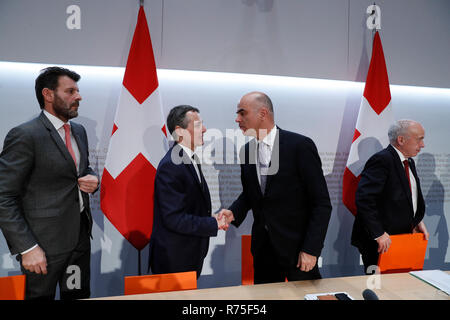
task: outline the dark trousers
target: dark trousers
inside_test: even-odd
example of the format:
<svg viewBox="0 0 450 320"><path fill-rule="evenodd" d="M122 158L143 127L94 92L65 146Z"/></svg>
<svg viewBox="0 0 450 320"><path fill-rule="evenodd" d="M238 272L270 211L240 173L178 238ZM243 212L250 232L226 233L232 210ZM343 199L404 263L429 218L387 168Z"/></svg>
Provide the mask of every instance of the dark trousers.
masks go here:
<svg viewBox="0 0 450 320"><path fill-rule="evenodd" d="M376 241L371 241L366 243L362 246L358 247L360 253L363 261L364 267L364 273L367 274L374 274L374 270L375 271L378 264L379 253L378 252L378 245Z"/></svg>
<svg viewBox="0 0 450 320"><path fill-rule="evenodd" d="M21 265L22 273L26 275L26 288L25 299L29 300L42 299L54 300L57 286L59 284L61 300L81 299L90 297L90 260L91 250L90 239L88 231L88 220L85 212L81 212L81 216L79 241L75 249L71 252L55 255L46 255L47 265L47 274L45 275L27 271Z"/></svg>
<svg viewBox="0 0 450 320"><path fill-rule="evenodd" d="M280 282L284 282L287 278L288 281L311 280L320 279L322 278L319 271L317 263L311 271L305 273L296 267L296 263L293 265L286 265L280 262L279 256L271 244L268 234L266 234L263 245L259 246L260 250L255 253L253 261L254 263L254 284L258 284ZM297 262L298 257L296 259Z"/></svg>

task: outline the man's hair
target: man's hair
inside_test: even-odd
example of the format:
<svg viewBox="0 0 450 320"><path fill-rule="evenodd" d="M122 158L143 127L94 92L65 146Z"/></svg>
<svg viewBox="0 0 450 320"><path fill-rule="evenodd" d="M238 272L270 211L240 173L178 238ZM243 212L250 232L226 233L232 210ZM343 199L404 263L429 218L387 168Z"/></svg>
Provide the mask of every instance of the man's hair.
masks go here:
<svg viewBox="0 0 450 320"><path fill-rule="evenodd" d="M257 96L254 98L263 105L267 107L269 111L273 114L273 105L271 99L265 93L259 92L258 92Z"/></svg>
<svg viewBox="0 0 450 320"><path fill-rule="evenodd" d="M52 90L57 89L59 77L63 76L67 76L73 80L73 81L78 82L81 77L75 72L68 69L54 66L42 69L40 75L36 78L35 85L35 90L37 99L42 110L45 107L44 98L41 91L45 88Z"/></svg>
<svg viewBox="0 0 450 320"><path fill-rule="evenodd" d="M190 111L199 113L199 109L196 108L189 105L180 105L171 109L167 118L167 126L170 133L171 134L173 134L174 130L175 130L176 126L180 126L181 128L186 129L188 125L188 119L186 119L186 113Z"/></svg>
<svg viewBox="0 0 450 320"><path fill-rule="evenodd" d="M400 136L406 136L407 134L408 128L415 122L411 120L403 119L402 120L398 120L393 124L389 127L388 134L389 140L392 145L397 145L397 138Z"/></svg>

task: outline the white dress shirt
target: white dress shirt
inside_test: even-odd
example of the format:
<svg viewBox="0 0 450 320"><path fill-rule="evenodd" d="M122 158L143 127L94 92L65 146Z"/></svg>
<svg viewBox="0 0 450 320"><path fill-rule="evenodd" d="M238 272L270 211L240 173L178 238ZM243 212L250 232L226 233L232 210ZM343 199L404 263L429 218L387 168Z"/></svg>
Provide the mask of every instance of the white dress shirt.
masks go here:
<svg viewBox="0 0 450 320"><path fill-rule="evenodd" d="M192 158L194 156L195 152L194 152L189 148L181 144L179 144L183 149L185 153L186 153L193 164L195 170L197 174L197 176L201 184L201 178L198 167L199 164Z"/></svg>
<svg viewBox="0 0 450 320"><path fill-rule="evenodd" d="M257 174L260 185L261 183L261 169L259 164L261 163L265 165L263 174L267 175L274 145L277 132L275 124L269 132L261 141L257 141L257 164L256 166L257 170Z"/></svg>

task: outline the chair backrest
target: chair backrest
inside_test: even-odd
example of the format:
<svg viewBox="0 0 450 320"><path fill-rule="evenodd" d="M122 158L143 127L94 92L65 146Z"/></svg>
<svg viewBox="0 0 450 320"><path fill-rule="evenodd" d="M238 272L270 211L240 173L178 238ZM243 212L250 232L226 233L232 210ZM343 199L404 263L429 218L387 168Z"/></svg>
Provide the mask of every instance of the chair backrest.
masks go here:
<svg viewBox="0 0 450 320"><path fill-rule="evenodd" d="M17 275L15 276L0 277L0 300L24 300L25 296L25 287L26 275Z"/></svg>
<svg viewBox="0 0 450 320"><path fill-rule="evenodd" d="M241 281L242 285L250 285L254 284L254 274L253 261L253 257L251 253L251 235L243 235L241 239Z"/></svg>
<svg viewBox="0 0 450 320"><path fill-rule="evenodd" d="M417 233L413 234L390 235L391 244L387 252L379 255L378 266L380 270L380 273L393 273L414 271L423 269L427 245L427 241L422 233Z"/></svg>
<svg viewBox="0 0 450 320"><path fill-rule="evenodd" d="M197 276L195 271L191 271L187 272L172 273L137 276L128 276L124 278L124 295L149 293L196 289L197 289Z"/></svg>

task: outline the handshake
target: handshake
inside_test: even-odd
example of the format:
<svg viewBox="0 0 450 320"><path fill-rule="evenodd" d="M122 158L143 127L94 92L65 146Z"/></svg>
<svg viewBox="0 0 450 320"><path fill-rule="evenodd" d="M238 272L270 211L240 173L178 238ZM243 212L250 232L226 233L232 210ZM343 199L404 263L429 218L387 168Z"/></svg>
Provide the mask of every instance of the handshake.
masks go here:
<svg viewBox="0 0 450 320"><path fill-rule="evenodd" d="M229 226L229 225L233 220L234 222L234 217L233 212L227 209L222 209L219 213L215 214L213 214L213 217L216 218L219 230L224 230L224 231L228 230Z"/></svg>

